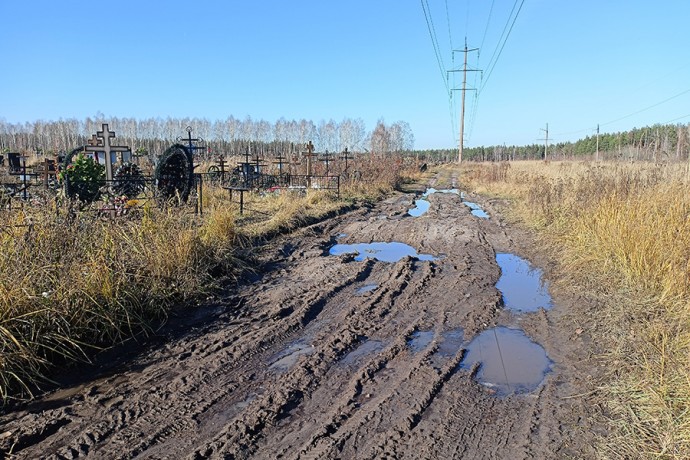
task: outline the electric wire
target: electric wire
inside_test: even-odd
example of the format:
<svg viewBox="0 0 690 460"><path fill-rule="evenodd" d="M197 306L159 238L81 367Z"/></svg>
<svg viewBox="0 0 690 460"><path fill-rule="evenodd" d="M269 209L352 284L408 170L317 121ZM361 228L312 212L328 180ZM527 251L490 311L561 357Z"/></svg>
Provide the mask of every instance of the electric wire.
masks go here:
<svg viewBox="0 0 690 460"><path fill-rule="evenodd" d="M453 43L451 31L450 18L449 10L448 5L448 0L445 0L445 5L446 17L447 21L448 33L450 48L452 51L453 47Z"/></svg>
<svg viewBox="0 0 690 460"><path fill-rule="evenodd" d="M421 5L423 10L427 27L434 51L439 69L441 73L448 97L449 110L450 116L451 130L454 130L453 115L452 96L452 92L449 85L447 72L445 70L445 66L441 54L430 8L427 0L420 0ZM449 34L450 32L450 25L449 27Z"/></svg>
<svg viewBox="0 0 690 460"><path fill-rule="evenodd" d="M509 14L500 36L497 42L493 52L487 64L487 68L491 67L491 66L494 61L501 46L501 43L504 37L509 26L510 20L513 16L516 7L519 0L515 0L515 2Z"/></svg>
<svg viewBox="0 0 690 460"><path fill-rule="evenodd" d="M609 125L622 120L656 107L676 98L681 96L690 92L690 88L686 90L681 92L664 100L657 103L649 106L637 111L616 119L605 123L601 123L600 126Z"/></svg>
<svg viewBox="0 0 690 460"><path fill-rule="evenodd" d="M492 0L492 1L487 21L480 46L480 50L483 49L483 46L485 42L486 37L490 23L494 6L494 4L495 0Z"/></svg>
<svg viewBox="0 0 690 460"><path fill-rule="evenodd" d="M525 0L522 0L518 9L514 17L507 34L500 48L500 50L490 69L488 70L486 78L483 83L482 87L479 90L480 93L486 85L498 61L510 35L517 19L524 4Z"/></svg>
<svg viewBox="0 0 690 460"><path fill-rule="evenodd" d="M688 93L690 93L690 88L656 103L626 115L604 123L600 123L599 126L606 126L628 118L656 107L679 97ZM592 127L564 133L558 133L558 135L567 135L576 134L597 129L595 128L597 127L591 128ZM670 123L674 121L688 117L689 115L685 115L665 123Z"/></svg>

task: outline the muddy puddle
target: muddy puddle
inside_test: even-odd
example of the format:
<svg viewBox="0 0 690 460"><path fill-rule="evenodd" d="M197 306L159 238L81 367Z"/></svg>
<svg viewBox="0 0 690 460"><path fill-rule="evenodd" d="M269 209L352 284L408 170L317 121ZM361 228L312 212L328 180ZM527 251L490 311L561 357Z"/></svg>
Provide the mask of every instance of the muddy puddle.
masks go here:
<svg viewBox="0 0 690 460"><path fill-rule="evenodd" d="M367 293L371 292L377 289L378 288L378 284L367 284L357 289L355 292L356 295L363 295Z"/></svg>
<svg viewBox="0 0 690 460"><path fill-rule="evenodd" d="M274 361L269 365L269 370L279 373L282 373L287 371L294 366L302 355L312 354L315 350L311 345L304 342L299 341L290 345L276 356Z"/></svg>
<svg viewBox="0 0 690 460"><path fill-rule="evenodd" d="M385 346L384 342L377 340L373 340L367 339L356 348L345 356L340 362L345 365L353 365L361 363L362 360L373 354L380 352Z"/></svg>
<svg viewBox="0 0 690 460"><path fill-rule="evenodd" d="M442 368L446 364L449 359L454 357L460 350L463 346L464 342L464 332L462 328L459 328L443 332L436 340L438 342L436 351L431 355L430 360L433 366L438 369Z"/></svg>
<svg viewBox="0 0 690 460"><path fill-rule="evenodd" d="M475 216L480 218L487 219L489 218L489 216L479 204L472 202L467 201L463 201L463 202L466 206L470 208L471 212L471 214Z"/></svg>
<svg viewBox="0 0 690 460"><path fill-rule="evenodd" d="M421 199L419 200L415 200L415 208L408 210L408 214L413 217L418 217L424 214L429 210L430 206L430 202L426 200Z"/></svg>
<svg viewBox="0 0 690 460"><path fill-rule="evenodd" d="M505 396L511 394L529 393L537 388L551 370L552 364L543 347L529 339L521 330L504 327L497 327L485 331L474 338L467 346L467 352L463 360L460 364L460 368L467 370L471 369L475 363L479 363L480 367L476 377L481 384L489 388L499 396Z"/></svg>
<svg viewBox="0 0 690 460"><path fill-rule="evenodd" d="M457 189L443 189L441 190L433 188L428 188L426 192L423 195L423 197L427 197L432 194L437 193L444 193L460 195L460 191Z"/></svg>
<svg viewBox="0 0 690 460"><path fill-rule="evenodd" d="M413 217L419 217L429 211L430 206L430 202L425 199L432 194L437 193L446 193L460 195L460 191L457 189L448 189L440 190L433 188L428 188L424 194L422 194L422 199L415 200L415 207L408 210L408 214Z"/></svg>
<svg viewBox="0 0 690 460"><path fill-rule="evenodd" d="M432 341L434 338L434 331L415 331L407 342L408 346L413 353L417 353L424 350Z"/></svg>
<svg viewBox="0 0 690 460"><path fill-rule="evenodd" d="M501 270L501 275L495 287L502 293L505 307L511 310L521 312L534 312L541 308L549 309L553 306L548 290L548 284L542 280L542 271L534 267L527 261L513 254L497 253L496 260Z"/></svg>
<svg viewBox="0 0 690 460"><path fill-rule="evenodd" d="M410 246L406 244L398 242L375 242L371 243L343 244L336 244L329 250L329 254L336 256L351 253L358 254L354 257L356 261L362 261L368 258L373 258L380 261L392 263L396 262L407 256L413 257L423 261L432 261L437 259L433 256L428 254L418 254L416 250Z"/></svg>

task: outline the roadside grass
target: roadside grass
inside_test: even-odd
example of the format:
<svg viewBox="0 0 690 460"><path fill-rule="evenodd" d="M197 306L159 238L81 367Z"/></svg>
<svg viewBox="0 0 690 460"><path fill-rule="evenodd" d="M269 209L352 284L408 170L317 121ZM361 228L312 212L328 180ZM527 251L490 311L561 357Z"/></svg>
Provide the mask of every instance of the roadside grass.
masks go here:
<svg viewBox="0 0 690 460"><path fill-rule="evenodd" d="M54 209L26 207L23 211L0 211L3 221L0 231L0 397L3 402L30 397L48 382L52 370L88 360L97 351L121 342L137 334L150 332L154 321L164 319L172 307L192 304L217 288L221 278L232 279L248 266L238 255L238 249L348 209L359 203L378 199L393 190L404 173L402 168L388 168L392 173L366 176L375 179L343 183L340 199L330 192L310 191L300 195L288 192L260 195L248 193L245 213L240 215L236 196L232 203L226 189L210 186L204 188L203 215L197 216L188 208L162 208L149 204L124 217L108 219L85 213L74 216L56 215Z"/></svg>
<svg viewBox="0 0 690 460"><path fill-rule="evenodd" d="M687 166L682 164L514 162L497 165L465 164L462 169L463 184L479 193L512 199L514 217L535 228L559 265L557 282L600 294L609 300L589 318L595 342L601 345L607 372L599 383L599 394L607 409L610 434L600 442L600 454L607 458L690 459L690 184Z"/></svg>

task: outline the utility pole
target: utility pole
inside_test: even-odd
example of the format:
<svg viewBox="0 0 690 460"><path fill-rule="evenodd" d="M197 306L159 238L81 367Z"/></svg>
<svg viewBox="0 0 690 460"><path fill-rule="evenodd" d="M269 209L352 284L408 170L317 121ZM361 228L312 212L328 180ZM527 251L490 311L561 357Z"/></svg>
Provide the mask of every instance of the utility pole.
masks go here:
<svg viewBox="0 0 690 460"><path fill-rule="evenodd" d="M471 90L475 91L476 89L472 88L470 89L466 88L466 80L467 72L481 71L478 69L467 69L467 58L468 52L477 51L480 49L478 48L468 49L466 38L465 43L464 50L453 50L454 53L456 51L464 53L464 64L462 70L452 70L448 73L462 71L463 73L463 81L461 90L462 92L461 113L459 125L459 140L458 163L462 162L464 135L465 98L466 91ZM454 87L452 90L456 90Z"/></svg>
<svg viewBox="0 0 690 460"><path fill-rule="evenodd" d="M597 163L599 160L599 123L597 123Z"/></svg>
<svg viewBox="0 0 690 460"><path fill-rule="evenodd" d="M548 127L548 123L546 123L546 129L540 129L541 131L545 131L545 138L543 139L538 139L540 140L544 140L545 142L544 160L548 159L547 158L548 142L549 138L548 135L549 131Z"/></svg>

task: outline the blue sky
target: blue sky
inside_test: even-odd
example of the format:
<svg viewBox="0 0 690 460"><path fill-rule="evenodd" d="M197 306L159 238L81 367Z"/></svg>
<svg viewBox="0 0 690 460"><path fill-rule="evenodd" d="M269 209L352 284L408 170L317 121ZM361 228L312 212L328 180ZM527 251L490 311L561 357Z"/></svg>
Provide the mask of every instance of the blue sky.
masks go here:
<svg viewBox="0 0 690 460"><path fill-rule="evenodd" d="M475 103L475 93L467 91L465 145L528 144L543 138L546 122L553 141L567 141L593 134L598 122L602 132L614 132L656 123L690 123L689 1L677 0L663 2L572 0L354 0L343 1L211 0L161 2L121 0L104 7L101 2L69 1L0 0L0 53L0 117L9 122L91 117L98 112L117 117L203 117L210 120L249 117L273 122L280 118L318 120L362 118L370 130L381 117L388 123L407 121L415 134L417 148L456 147L460 92L454 90L451 103L444 82L445 71L462 66L462 54L450 50L463 48L465 37L470 48L481 47L480 53L469 53L469 67L485 70L468 74L468 86L481 88ZM443 64L439 70L424 12L427 6ZM451 72L448 84L460 88L461 74ZM499 56L505 34L519 8L519 14Z"/></svg>

